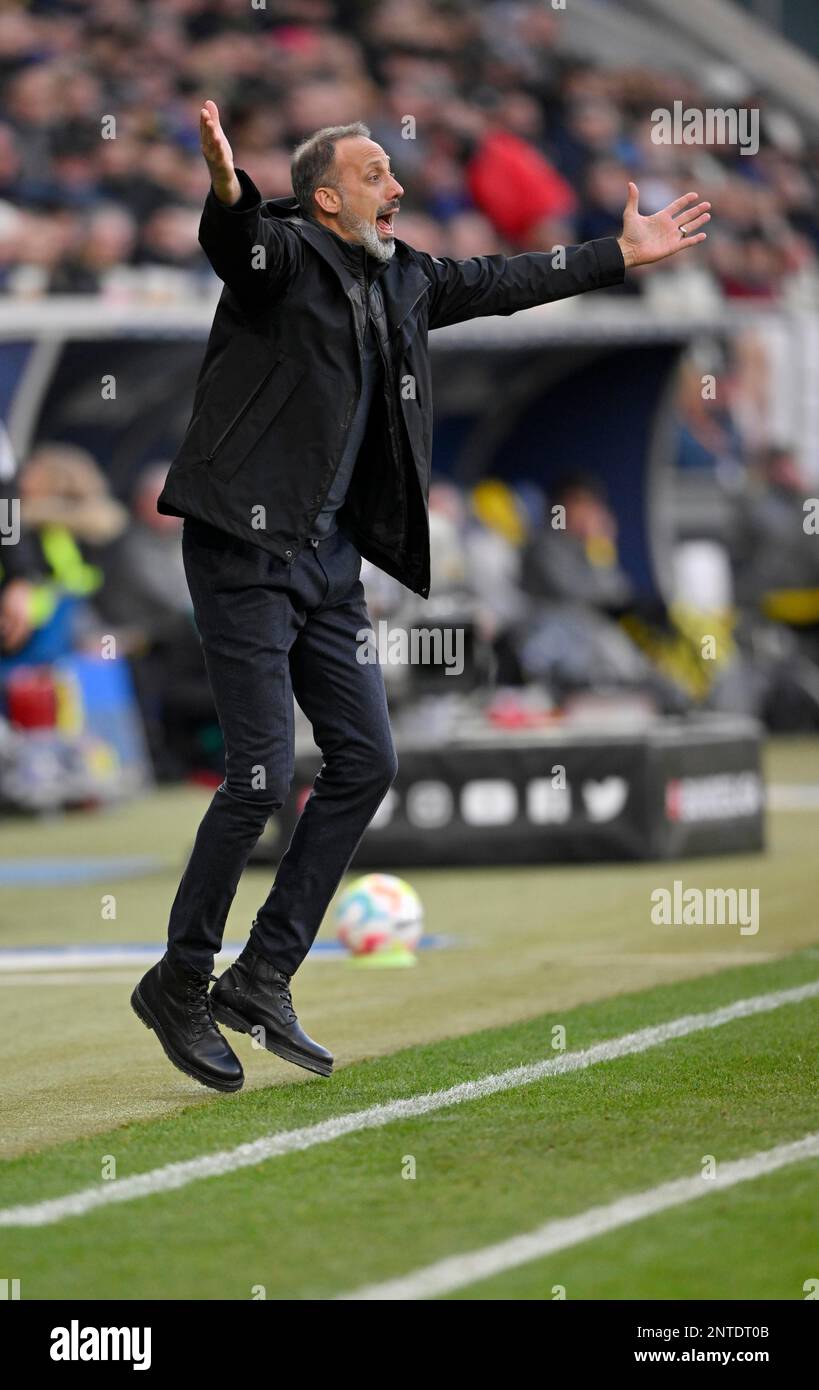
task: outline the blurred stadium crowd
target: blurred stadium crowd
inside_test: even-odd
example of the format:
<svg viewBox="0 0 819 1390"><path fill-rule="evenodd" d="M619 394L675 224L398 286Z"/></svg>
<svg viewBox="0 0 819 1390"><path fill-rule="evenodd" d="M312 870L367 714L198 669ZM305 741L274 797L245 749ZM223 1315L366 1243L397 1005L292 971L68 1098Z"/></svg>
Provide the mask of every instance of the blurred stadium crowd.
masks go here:
<svg viewBox="0 0 819 1390"><path fill-rule="evenodd" d="M0 288L15 303L61 294L93 296L124 306L211 295L219 286L198 245L198 224L208 182L197 133L202 100L216 98L237 159L267 197L290 195L290 150L319 126L362 118L389 153L405 191L397 234L432 254L458 256L539 249L619 233L627 179L639 182L643 212L693 187L719 209L703 255L633 273L616 293L705 308L741 299L770 306L819 302L819 154L787 113L761 93L746 92L742 104L760 107L760 149L751 157L731 147L653 144L650 113L657 108L731 103L739 74L722 69L725 89L643 66L605 69L559 43L564 15L541 4L407 1L271 0L258 10L246 0L32 0L0 9ZM499 725L539 724L599 695L669 714L715 709L753 713L776 729L819 729L819 548L803 526L803 502L811 488L786 432L772 430L770 364L752 327L700 343L683 361L675 408L677 569L665 599L648 606L632 589L611 503L599 478L574 473L544 489L487 478L467 489L439 477L431 489L432 599L424 605L365 562L362 574L374 623L459 627L467 637L466 672L454 683L438 667L386 668L392 708L428 735L460 699L476 701ZM163 781L220 766L221 747L182 566L178 520L155 512L167 461L142 469L128 495L117 497L94 457L74 443L40 440L16 466L0 428L0 502L20 499L21 543L3 546L0 580L0 691L5 711L19 728L49 722L37 670L72 653L95 652L110 634L128 660L155 774ZM720 375L719 400L706 400L701 384L707 371Z"/></svg>
<svg viewBox="0 0 819 1390"><path fill-rule="evenodd" d="M268 197L290 195L289 153L300 139L322 125L363 118L389 153L406 191L398 234L424 251L458 256L549 247L619 232L627 178L639 181L644 212L693 187L720 207L697 271L673 261L659 276L696 275L701 294L774 301L818 274L817 155L791 117L762 94L745 91L741 104L761 108L760 150L752 157L735 147L662 145L651 140L651 112L680 100L690 107L736 104L738 74L723 69L725 90L705 89L676 72L594 67L560 46L560 31L570 18L539 3L431 3L427 0L269 0L257 9L247 0L29 0L27 6L0 8L0 286L9 295L100 294L117 300L184 295L214 282L198 247L197 227L208 180L199 152L198 117L203 99L216 98L237 159ZM625 293L639 293L648 282L639 272L631 275Z"/></svg>

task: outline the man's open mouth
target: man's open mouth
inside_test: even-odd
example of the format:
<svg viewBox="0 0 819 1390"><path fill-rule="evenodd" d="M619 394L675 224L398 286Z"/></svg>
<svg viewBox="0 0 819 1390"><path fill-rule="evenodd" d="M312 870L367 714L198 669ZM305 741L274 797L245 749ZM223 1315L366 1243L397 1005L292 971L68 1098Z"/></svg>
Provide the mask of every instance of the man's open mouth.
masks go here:
<svg viewBox="0 0 819 1390"><path fill-rule="evenodd" d="M377 217L376 222L377 229L384 235L394 235L393 220L398 210L397 208Z"/></svg>

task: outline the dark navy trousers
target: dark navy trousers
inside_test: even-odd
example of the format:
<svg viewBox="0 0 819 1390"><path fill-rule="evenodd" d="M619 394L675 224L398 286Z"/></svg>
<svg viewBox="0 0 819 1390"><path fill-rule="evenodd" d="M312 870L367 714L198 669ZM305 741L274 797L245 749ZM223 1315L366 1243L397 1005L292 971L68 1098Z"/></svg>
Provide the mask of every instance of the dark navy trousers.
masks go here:
<svg viewBox="0 0 819 1390"><path fill-rule="evenodd" d="M225 749L225 775L202 821L170 913L168 956L177 963L210 973L242 871L268 819L286 800L294 773L293 694L311 724L323 763L278 869L270 893L253 920L250 943L270 962L291 976L308 953L330 901L367 826L396 775L397 764L380 664L357 661L358 632L371 626L360 579L361 555L340 529L316 544L309 542L289 565L259 547L194 519L185 518L182 541L184 564Z"/></svg>

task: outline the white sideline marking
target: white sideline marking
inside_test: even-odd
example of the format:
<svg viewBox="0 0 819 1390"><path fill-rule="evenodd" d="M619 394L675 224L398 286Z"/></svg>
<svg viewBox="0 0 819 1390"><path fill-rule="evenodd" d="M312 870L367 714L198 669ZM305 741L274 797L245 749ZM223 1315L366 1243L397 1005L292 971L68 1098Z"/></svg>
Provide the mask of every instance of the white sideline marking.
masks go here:
<svg viewBox="0 0 819 1390"><path fill-rule="evenodd" d="M275 1133L230 1149L166 1165L134 1176L106 1182L60 1197L0 1210L0 1227L44 1226L116 1203L182 1188L199 1180L225 1175L279 1156L301 1151L346 1135L435 1112L443 1108L475 1100L536 1082L546 1077L574 1072L599 1063L635 1054L688 1035L819 996L819 980L741 1000L704 1014L688 1015L573 1052L565 1053L441 1090L394 1101L342 1115L298 1129Z"/></svg>
<svg viewBox="0 0 819 1390"><path fill-rule="evenodd" d="M0 980L5 983L4 976L46 970L71 972L108 967L131 967L155 963L164 952L164 946L158 943L118 946L105 944L65 947L5 948L0 951ZM222 948L215 958L218 962L235 960L242 946L232 944Z"/></svg>
<svg viewBox="0 0 819 1390"><path fill-rule="evenodd" d="M0 948L0 985L14 982L29 983L34 974L51 970L52 974L66 972L66 981L71 983L80 978L78 971L85 970L152 965L165 953L165 943L124 945L101 944L60 947ZM349 952L337 942L324 941L315 943L308 957L310 963L329 961L345 963L350 960ZM454 944L453 939L441 934L423 936L419 949L424 950L443 948ZM214 958L220 967L233 962L242 948L240 944L232 943L222 947Z"/></svg>
<svg viewBox="0 0 819 1390"><path fill-rule="evenodd" d="M4 974L0 970L0 988L8 987L21 988L25 987L54 986L60 987L92 984L96 986L103 984L133 984L134 979L133 970L109 971L95 969L91 971L83 971L73 970L64 974L41 971L27 973L19 972Z"/></svg>
<svg viewBox="0 0 819 1390"><path fill-rule="evenodd" d="M530 1232L463 1255L446 1258L404 1276L339 1296L340 1300L410 1301L443 1295L553 1253L567 1249L660 1212L773 1172L785 1166L819 1156L819 1132L734 1161L718 1164L715 1177L707 1181L702 1174L667 1182L654 1188L619 1199L607 1205L594 1207L574 1217L551 1221Z"/></svg>
<svg viewBox="0 0 819 1390"><path fill-rule="evenodd" d="M819 810L819 784L798 784L773 784L768 787L766 801L768 810L789 812L810 810L814 811Z"/></svg>

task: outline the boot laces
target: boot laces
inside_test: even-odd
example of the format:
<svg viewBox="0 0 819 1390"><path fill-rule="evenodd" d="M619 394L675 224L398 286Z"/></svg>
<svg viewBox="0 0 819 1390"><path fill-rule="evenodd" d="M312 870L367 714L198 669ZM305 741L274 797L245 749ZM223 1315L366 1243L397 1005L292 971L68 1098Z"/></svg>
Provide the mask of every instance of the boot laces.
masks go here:
<svg viewBox="0 0 819 1390"><path fill-rule="evenodd" d="M289 977L279 973L274 977L276 993L281 1000L287 1023L296 1023L298 1019L293 1007L291 990L289 986Z"/></svg>
<svg viewBox="0 0 819 1390"><path fill-rule="evenodd" d="M208 1028L215 1028L210 997L208 990L209 983L217 978L214 974L196 974L186 977L186 1006L195 1036L200 1034Z"/></svg>
<svg viewBox="0 0 819 1390"><path fill-rule="evenodd" d="M271 988L276 997L281 1003L285 1022L292 1025L299 1022L293 1006L290 982L292 977L270 963L265 961L254 952L249 952L246 958L241 956L238 963L248 968L252 979L254 971L257 971L256 978L263 988Z"/></svg>

